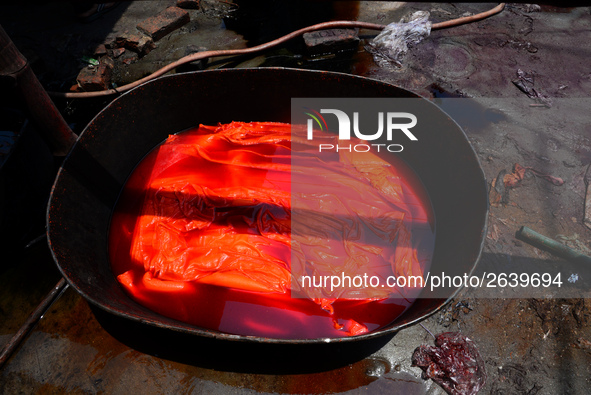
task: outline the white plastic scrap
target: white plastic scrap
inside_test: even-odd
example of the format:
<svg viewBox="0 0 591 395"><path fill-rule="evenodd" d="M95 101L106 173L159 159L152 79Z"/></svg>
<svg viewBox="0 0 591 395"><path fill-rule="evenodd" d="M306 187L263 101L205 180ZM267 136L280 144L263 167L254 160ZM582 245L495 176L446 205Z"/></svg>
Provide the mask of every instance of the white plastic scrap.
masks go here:
<svg viewBox="0 0 591 395"><path fill-rule="evenodd" d="M579 278L578 274L571 274L571 275L568 279L569 282L571 283L575 283Z"/></svg>
<svg viewBox="0 0 591 395"><path fill-rule="evenodd" d="M411 15L409 22L403 19L397 23L392 23L387 26L365 47L373 56L376 63L381 67L395 66L398 69L402 66L402 60L410 48L419 43L430 34L432 24L429 20L430 12L422 11L418 11Z"/></svg>

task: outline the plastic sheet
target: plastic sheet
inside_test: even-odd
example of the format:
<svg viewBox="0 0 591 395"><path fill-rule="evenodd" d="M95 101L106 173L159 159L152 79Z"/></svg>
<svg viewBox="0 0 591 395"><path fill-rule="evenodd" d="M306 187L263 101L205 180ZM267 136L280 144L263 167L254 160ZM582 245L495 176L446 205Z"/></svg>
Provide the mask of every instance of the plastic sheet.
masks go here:
<svg viewBox="0 0 591 395"><path fill-rule="evenodd" d="M431 378L443 388L449 395L476 395L484 385L487 378L484 362L472 340L456 332L446 332L438 335L435 340L435 347L423 345L416 349L412 357L412 365L420 367L423 371L423 379Z"/></svg>
<svg viewBox="0 0 591 395"><path fill-rule="evenodd" d="M397 23L392 23L386 26L383 31L374 38L366 47L366 48L373 56L376 63L381 67L391 67L398 68L402 67L402 62L409 49L418 44L424 39L430 35L431 27L431 23L429 20L430 13L423 11L417 11L406 22L404 19Z"/></svg>

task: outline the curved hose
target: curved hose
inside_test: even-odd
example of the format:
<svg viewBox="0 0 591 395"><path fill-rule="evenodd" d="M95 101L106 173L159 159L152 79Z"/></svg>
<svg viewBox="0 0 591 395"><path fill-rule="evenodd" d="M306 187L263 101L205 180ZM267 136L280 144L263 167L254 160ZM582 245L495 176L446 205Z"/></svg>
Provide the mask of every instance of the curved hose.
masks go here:
<svg viewBox="0 0 591 395"><path fill-rule="evenodd" d="M102 91L82 92L47 92L50 96L58 98L91 98L111 95L124 92L134 88L146 82L161 76L170 71L184 64L207 58L242 55L255 53L269 49L306 33L318 30L337 28L357 28L373 30L383 30L386 25L355 21L333 21L313 25L300 29L281 37L266 43L252 47L241 49L219 50L206 51L200 52L183 57L163 67L151 74L143 78L115 89L111 89ZM484 19L498 13L504 9L505 3L500 3L499 5L488 11L473 15L433 24L431 29L434 30L452 27Z"/></svg>

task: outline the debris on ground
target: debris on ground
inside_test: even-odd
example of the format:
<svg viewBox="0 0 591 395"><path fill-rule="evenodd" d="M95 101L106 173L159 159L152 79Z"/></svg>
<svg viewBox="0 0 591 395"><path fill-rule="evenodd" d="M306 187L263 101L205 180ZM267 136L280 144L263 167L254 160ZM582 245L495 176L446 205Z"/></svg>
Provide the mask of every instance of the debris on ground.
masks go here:
<svg viewBox="0 0 591 395"><path fill-rule="evenodd" d="M506 188L513 188L519 185L524 178L526 169L522 166L516 163L513 168L512 173L506 174L503 178L503 183Z"/></svg>
<svg viewBox="0 0 591 395"><path fill-rule="evenodd" d="M125 52L125 48L115 48L117 49L113 49L112 53L114 58L118 58L120 56Z"/></svg>
<svg viewBox="0 0 591 395"><path fill-rule="evenodd" d="M111 43L110 47L113 49L115 48L122 47L130 50L137 53L141 56L145 55L155 48L154 42L152 38L141 33L137 31L128 31L123 32L116 37L114 43Z"/></svg>
<svg viewBox="0 0 591 395"><path fill-rule="evenodd" d="M375 62L381 67L388 67L401 68L403 59L409 49L418 44L424 39L430 35L432 23L429 20L430 12L422 11L417 11L407 20L403 19L397 23L392 23L386 26L372 41L367 44L366 48L373 56Z"/></svg>
<svg viewBox="0 0 591 395"><path fill-rule="evenodd" d="M529 304L541 321L542 330L544 334L550 334L557 335L562 332L571 333L576 329L582 328L588 324L590 315L589 309L584 299L528 299Z"/></svg>
<svg viewBox="0 0 591 395"><path fill-rule="evenodd" d="M83 62L89 65L96 66L100 65L99 64L99 60L86 56L84 56L81 58L82 62Z"/></svg>
<svg viewBox="0 0 591 395"><path fill-rule="evenodd" d="M495 179L491 183L491 187L489 191L489 203L494 207L501 205L505 205L509 203L509 190L518 187L524 178L527 171L529 171L536 176L549 182L556 186L560 186L564 184L564 180L560 178L540 172L532 167L523 166L515 162L512 172L508 173L504 169L500 171Z"/></svg>
<svg viewBox="0 0 591 395"><path fill-rule="evenodd" d="M517 186L523 179L525 175L526 171L530 170L529 171L536 176L544 179L548 181L557 186L560 186L564 184L564 181L560 178L545 174L531 167L524 167L517 163L514 164L513 170L511 174L507 174L503 177L503 181L506 188L513 188Z"/></svg>
<svg viewBox="0 0 591 395"><path fill-rule="evenodd" d="M472 309L469 303L465 300L458 301L460 302L450 304L443 310L438 319L438 324L439 324L447 328L451 326L455 322L457 322L459 327L459 321L462 315L467 315Z"/></svg>
<svg viewBox="0 0 591 395"><path fill-rule="evenodd" d="M511 82L520 90L524 93L530 98L536 100L540 106L542 106L550 108L552 105L552 100L546 95L541 93L534 88L534 73L530 72L526 72L518 68L517 73L517 78Z"/></svg>
<svg viewBox="0 0 591 395"><path fill-rule="evenodd" d="M228 1L220 0L200 0L200 7L203 13L209 18L215 19L232 18L238 10L239 5Z"/></svg>
<svg viewBox="0 0 591 395"><path fill-rule="evenodd" d="M435 337L435 346L420 345L414 352L412 358L412 366L419 366L423 371L423 379L430 378L442 387L448 394L457 395L470 395L477 394L484 385L487 378L484 362L472 340L457 332L444 332Z"/></svg>
<svg viewBox="0 0 591 395"><path fill-rule="evenodd" d="M577 340L577 342L572 346L574 347L582 349L587 352L591 353L591 341L589 341L581 337L580 336Z"/></svg>
<svg viewBox="0 0 591 395"><path fill-rule="evenodd" d="M82 69L78 75L76 81L81 90L86 91L99 91L109 89L111 84L112 72L114 65L113 60L107 56L103 56L96 66L92 64Z"/></svg>
<svg viewBox="0 0 591 395"><path fill-rule="evenodd" d="M541 6L537 4L518 4L514 6L520 9L524 12L528 13L541 12Z"/></svg>
<svg viewBox="0 0 591 395"><path fill-rule="evenodd" d="M508 40L498 45L501 47L509 46L510 48L517 49L524 49L531 53L536 53L538 52L538 48L530 42L526 41L525 41Z"/></svg>
<svg viewBox="0 0 591 395"><path fill-rule="evenodd" d="M591 255L591 249L584 244L580 239L578 234L576 232L571 236L560 234L556 235L556 239L558 240L563 244L570 248L575 249L586 255Z"/></svg>

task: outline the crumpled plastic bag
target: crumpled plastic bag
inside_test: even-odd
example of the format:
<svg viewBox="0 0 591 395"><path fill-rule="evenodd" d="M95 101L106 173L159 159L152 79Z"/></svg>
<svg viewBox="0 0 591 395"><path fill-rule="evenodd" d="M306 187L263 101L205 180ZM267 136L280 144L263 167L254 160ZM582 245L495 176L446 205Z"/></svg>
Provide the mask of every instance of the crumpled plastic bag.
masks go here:
<svg viewBox="0 0 591 395"><path fill-rule="evenodd" d="M366 48L373 56L375 62L381 67L393 67L398 68L402 67L402 61L408 50L430 35L431 28L432 24L429 20L430 12L422 11L418 11L411 15L408 21L403 18L400 22L387 25L372 41L367 44Z"/></svg>
<svg viewBox="0 0 591 395"><path fill-rule="evenodd" d="M419 366L423 371L422 377L426 380L430 378L438 384L450 395L476 395L484 386L487 379L485 364L473 341L467 337L457 332L447 332L437 335L434 346L420 345L414 352L412 358L412 366Z"/></svg>

